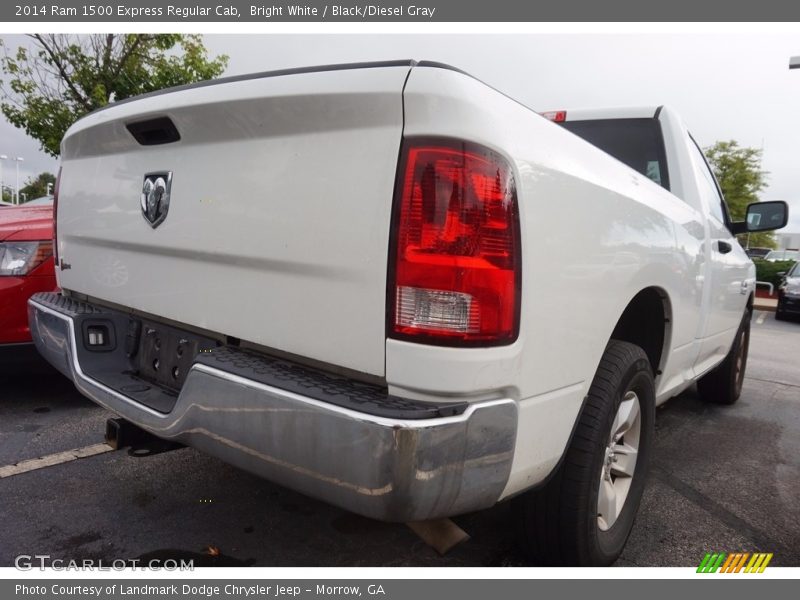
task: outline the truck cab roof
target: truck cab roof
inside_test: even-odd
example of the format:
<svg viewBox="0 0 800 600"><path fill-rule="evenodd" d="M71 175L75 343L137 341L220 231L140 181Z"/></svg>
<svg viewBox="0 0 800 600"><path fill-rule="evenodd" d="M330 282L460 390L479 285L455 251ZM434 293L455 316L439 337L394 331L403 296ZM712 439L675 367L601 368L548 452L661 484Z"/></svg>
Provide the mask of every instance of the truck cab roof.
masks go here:
<svg viewBox="0 0 800 600"><path fill-rule="evenodd" d="M600 120L607 119L629 119L656 118L664 106L654 105L649 106L590 108L580 108L554 111L564 113L564 121Z"/></svg>

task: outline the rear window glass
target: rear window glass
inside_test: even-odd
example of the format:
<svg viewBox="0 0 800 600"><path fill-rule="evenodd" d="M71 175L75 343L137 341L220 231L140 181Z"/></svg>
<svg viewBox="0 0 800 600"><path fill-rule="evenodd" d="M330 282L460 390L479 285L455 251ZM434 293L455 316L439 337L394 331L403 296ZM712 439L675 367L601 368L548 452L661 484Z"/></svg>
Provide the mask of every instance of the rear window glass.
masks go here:
<svg viewBox="0 0 800 600"><path fill-rule="evenodd" d="M663 138L658 120L653 118L636 118L634 119L611 119L567 121L560 124L564 127L652 180L666 189L669 189L669 179L664 152Z"/></svg>

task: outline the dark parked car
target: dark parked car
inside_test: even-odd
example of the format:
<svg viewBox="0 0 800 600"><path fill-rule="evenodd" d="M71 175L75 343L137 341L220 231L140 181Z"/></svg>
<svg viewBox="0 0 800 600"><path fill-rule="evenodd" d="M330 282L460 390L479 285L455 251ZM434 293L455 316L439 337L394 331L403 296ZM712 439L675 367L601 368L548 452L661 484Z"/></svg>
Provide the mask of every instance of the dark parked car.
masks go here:
<svg viewBox="0 0 800 600"><path fill-rule="evenodd" d="M769 248L754 247L752 248L747 248L746 251L747 255L752 259L755 258L763 258L772 250Z"/></svg>
<svg viewBox="0 0 800 600"><path fill-rule="evenodd" d="M775 318L781 320L790 315L796 316L800 315L800 262L796 262L793 266L785 275L778 291L778 301Z"/></svg>

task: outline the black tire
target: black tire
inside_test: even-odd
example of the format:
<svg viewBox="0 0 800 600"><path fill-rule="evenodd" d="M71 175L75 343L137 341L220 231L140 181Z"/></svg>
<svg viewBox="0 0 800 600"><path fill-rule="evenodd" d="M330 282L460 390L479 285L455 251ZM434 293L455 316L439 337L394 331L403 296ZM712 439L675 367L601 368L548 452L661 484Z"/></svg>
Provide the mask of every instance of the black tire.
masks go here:
<svg viewBox="0 0 800 600"><path fill-rule="evenodd" d="M783 310L782 309L780 299L778 301L775 314L775 319L778 320L786 320L786 316Z"/></svg>
<svg viewBox="0 0 800 600"><path fill-rule="evenodd" d="M707 402L726 405L733 405L740 398L746 368L749 349L751 311L747 310L744 315L735 337L734 342L728 354L721 364L698 380L697 386L700 397Z"/></svg>
<svg viewBox="0 0 800 600"><path fill-rule="evenodd" d="M515 512L521 523L522 545L531 560L537 564L552 566L609 566L619 557L631 531L645 485L654 432L655 396L652 369L645 352L639 347L630 343L610 340L594 378L570 444L560 466L544 487L527 492L514 500ZM605 531L601 529L598 510L598 495L607 459L606 451L617 411L625 395L632 390L638 397L640 419L638 455L629 488L617 520Z"/></svg>

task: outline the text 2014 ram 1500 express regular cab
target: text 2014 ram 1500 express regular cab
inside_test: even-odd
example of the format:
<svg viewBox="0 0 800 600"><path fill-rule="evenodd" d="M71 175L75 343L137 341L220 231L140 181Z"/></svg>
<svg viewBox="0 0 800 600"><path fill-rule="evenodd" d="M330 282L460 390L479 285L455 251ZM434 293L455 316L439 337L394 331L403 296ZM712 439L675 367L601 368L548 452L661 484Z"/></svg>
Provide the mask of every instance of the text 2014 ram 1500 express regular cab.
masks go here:
<svg viewBox="0 0 800 600"><path fill-rule="evenodd" d="M57 205L57 258L60 294L38 294L29 303L31 328L39 350L92 400L161 438L186 443L288 487L369 517L398 521L426 520L482 509L514 496L520 526L534 561L564 564L611 564L622 550L639 504L652 443L655 407L696 381L708 400L731 403L739 396L745 366L755 270L733 235L749 225L730 222L713 176L678 117L668 109L556 115L557 125L469 76L446 65L405 61L267 73L200 84L117 103L78 121L64 137ZM785 203L759 203L749 211L751 231L785 225ZM564 128L570 129L622 159L617 160Z"/></svg>

